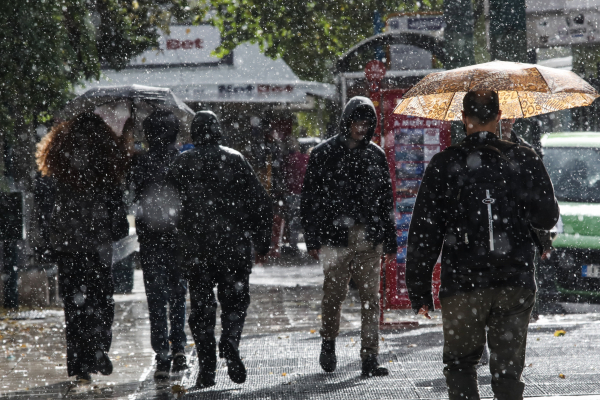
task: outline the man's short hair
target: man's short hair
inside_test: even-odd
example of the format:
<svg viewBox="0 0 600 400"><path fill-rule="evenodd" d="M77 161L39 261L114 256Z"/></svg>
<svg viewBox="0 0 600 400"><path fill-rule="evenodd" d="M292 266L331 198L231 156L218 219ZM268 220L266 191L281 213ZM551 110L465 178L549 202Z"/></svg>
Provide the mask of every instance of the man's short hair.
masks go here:
<svg viewBox="0 0 600 400"><path fill-rule="evenodd" d="M481 125L486 124L494 120L497 116L499 112L499 100L497 92L493 91L468 91L464 97L463 102L463 109L466 117L475 118Z"/></svg>

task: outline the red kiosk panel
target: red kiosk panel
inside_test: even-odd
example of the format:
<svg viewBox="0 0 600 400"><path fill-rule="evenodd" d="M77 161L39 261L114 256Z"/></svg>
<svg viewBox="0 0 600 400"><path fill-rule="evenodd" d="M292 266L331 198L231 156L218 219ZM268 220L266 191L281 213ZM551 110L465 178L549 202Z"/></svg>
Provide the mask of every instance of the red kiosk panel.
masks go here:
<svg viewBox="0 0 600 400"><path fill-rule="evenodd" d="M425 170L433 155L451 145L450 122L399 115L392 113L399 101L408 89L382 90L381 95L384 120L384 138L383 143L391 173L394 196L398 249L396 261L385 266L385 273L382 286L383 309L406 309L411 307L407 291L405 279L406 248L409 227L415 200ZM438 296L440 284L440 266L439 261L435 266L432 283L436 308L440 307Z"/></svg>

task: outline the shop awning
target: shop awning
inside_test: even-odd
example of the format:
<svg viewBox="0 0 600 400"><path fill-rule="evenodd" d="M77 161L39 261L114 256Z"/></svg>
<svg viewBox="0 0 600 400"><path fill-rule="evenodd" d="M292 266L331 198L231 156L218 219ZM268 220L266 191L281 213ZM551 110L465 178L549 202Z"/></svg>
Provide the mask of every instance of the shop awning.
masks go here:
<svg viewBox="0 0 600 400"><path fill-rule="evenodd" d="M300 80L286 63L282 59L272 60L261 53L257 45L248 45L244 44L237 47L234 51L233 63L231 65L223 64L208 66L198 66L172 65L147 67L142 65L137 65L120 71L104 70L101 80L86 82L85 87L78 90L79 95L90 88L98 87L135 84L170 88L179 98L186 102L229 102L262 103L285 103L300 104L309 102L309 95L330 100L336 100L336 89L334 85Z"/></svg>

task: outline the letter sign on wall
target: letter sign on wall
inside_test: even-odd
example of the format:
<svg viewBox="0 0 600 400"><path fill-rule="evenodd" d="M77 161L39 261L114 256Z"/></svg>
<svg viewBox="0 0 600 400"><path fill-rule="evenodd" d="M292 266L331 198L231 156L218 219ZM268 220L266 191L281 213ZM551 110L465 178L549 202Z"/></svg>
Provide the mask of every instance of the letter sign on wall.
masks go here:
<svg viewBox="0 0 600 400"><path fill-rule="evenodd" d="M162 32L158 40L160 47L151 49L143 53L131 61L130 65L137 66L196 65L214 64L220 61L217 57L211 56L211 52L218 47L221 41L218 29L212 26L206 25L199 26L171 26L169 36Z"/></svg>

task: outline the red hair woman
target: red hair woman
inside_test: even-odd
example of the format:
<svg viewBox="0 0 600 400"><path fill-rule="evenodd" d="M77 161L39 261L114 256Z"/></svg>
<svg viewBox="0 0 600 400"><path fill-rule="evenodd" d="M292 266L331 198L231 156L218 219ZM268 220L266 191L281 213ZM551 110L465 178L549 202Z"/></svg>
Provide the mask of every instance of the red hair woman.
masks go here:
<svg viewBox="0 0 600 400"><path fill-rule="evenodd" d="M43 175L53 178L56 188L56 197L49 225L49 238L59 269L59 283L61 287L65 313L67 350L67 368L69 376L76 376L79 383L91 382L91 374L100 372L105 375L112 373L112 364L108 356L112 338L111 328L114 317L113 282L111 269L112 259L112 242L128 235L128 226L123 198L122 182L128 165L127 148L110 127L98 116L92 113L85 113L55 127L40 143L36 154L38 167Z"/></svg>

